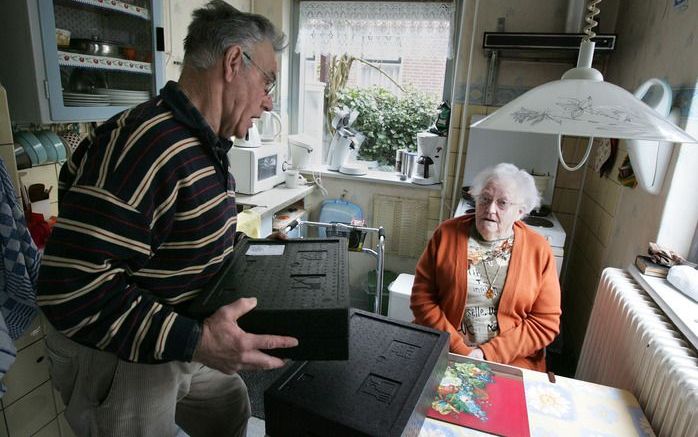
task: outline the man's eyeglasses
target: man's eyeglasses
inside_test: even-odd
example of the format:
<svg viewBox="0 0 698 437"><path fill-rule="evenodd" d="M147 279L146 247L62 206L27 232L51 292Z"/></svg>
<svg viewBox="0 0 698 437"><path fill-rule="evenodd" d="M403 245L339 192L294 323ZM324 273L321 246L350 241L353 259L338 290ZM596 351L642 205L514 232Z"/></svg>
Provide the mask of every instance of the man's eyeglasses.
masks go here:
<svg viewBox="0 0 698 437"><path fill-rule="evenodd" d="M476 198L477 203L484 207L488 206L494 201L497 208L502 211L506 210L512 206L517 204L506 199L500 199L502 198L494 199L487 195L481 195Z"/></svg>
<svg viewBox="0 0 698 437"><path fill-rule="evenodd" d="M243 52L243 56L255 67L262 73L266 80L265 88L265 92L268 96L272 93L275 88L276 84L276 78L270 75L261 68L246 52Z"/></svg>

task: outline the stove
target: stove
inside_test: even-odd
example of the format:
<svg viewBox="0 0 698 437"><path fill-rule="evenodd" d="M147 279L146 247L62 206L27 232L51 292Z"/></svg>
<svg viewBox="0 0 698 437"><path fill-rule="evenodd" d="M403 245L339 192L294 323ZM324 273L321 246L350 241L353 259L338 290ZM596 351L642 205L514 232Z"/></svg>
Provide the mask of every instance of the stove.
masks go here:
<svg viewBox="0 0 698 437"><path fill-rule="evenodd" d="M562 226L556 217L551 211L544 215L529 215L522 220L530 229L540 234L547 240L550 245L555 258L558 275L560 274L561 269L564 258L564 246L566 234ZM454 214L454 217L475 212L475 203L469 195L464 194L459 203Z"/></svg>

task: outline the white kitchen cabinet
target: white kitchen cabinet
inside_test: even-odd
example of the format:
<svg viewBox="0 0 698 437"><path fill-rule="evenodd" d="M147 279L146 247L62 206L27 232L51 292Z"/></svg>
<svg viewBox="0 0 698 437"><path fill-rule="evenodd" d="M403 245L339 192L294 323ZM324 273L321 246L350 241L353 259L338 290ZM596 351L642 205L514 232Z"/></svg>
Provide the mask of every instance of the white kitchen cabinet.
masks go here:
<svg viewBox="0 0 698 437"><path fill-rule="evenodd" d="M134 104L127 98L136 94L144 99L156 94L164 83L164 31L162 21L162 0L18 0L3 3L3 12L0 16L0 79L7 91L11 118L14 123L53 123L104 120ZM112 53L89 54L85 49L74 46L78 38L87 43L93 40L111 43ZM56 29L70 30L71 45L59 47Z"/></svg>

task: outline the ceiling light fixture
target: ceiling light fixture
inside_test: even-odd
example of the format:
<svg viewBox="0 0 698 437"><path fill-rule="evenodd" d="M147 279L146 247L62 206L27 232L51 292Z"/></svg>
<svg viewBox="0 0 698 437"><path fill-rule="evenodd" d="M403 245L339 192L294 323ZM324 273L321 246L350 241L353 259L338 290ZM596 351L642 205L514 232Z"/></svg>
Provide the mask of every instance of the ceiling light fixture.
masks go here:
<svg viewBox="0 0 698 437"><path fill-rule="evenodd" d="M603 75L592 66L595 42L591 41L595 36L593 29L598 23L594 18L600 11L596 6L602 0L590 0L587 9L585 35L581 43L576 67L567 71L560 80L547 83L530 90L497 110L487 117L471 125L471 127L498 130L549 134L558 136L558 155L561 165L569 171L577 170L583 166L589 156L594 137L687 143L694 143L698 141L629 92L620 87L603 80ZM590 137L583 159L574 168L568 165L562 156L560 135Z"/></svg>

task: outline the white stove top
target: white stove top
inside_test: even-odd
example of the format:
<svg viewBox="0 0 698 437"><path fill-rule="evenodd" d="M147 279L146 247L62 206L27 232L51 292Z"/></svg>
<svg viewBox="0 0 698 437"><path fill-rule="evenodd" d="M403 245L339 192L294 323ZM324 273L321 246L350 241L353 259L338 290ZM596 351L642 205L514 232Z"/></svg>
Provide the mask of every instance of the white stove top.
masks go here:
<svg viewBox="0 0 698 437"><path fill-rule="evenodd" d="M542 235L550 244L553 250L554 255L558 256L562 256L566 235L565 231L558 220L552 212L544 217L540 217L530 216L524 219L528 227ZM467 213L474 212L474 205L464 198L460 200L455 212L454 217L458 217Z"/></svg>

